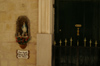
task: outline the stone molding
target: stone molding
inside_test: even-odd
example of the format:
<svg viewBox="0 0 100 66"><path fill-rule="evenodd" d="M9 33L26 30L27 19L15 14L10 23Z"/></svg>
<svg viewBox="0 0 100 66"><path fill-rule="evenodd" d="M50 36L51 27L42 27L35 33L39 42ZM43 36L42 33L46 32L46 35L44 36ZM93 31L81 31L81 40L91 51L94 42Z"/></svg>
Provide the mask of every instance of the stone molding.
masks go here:
<svg viewBox="0 0 100 66"><path fill-rule="evenodd" d="M37 37L37 42L38 40L37 45L37 62L36 60L37 66L52 66L52 34L38 34Z"/></svg>
<svg viewBox="0 0 100 66"><path fill-rule="evenodd" d="M39 19L38 24L38 33L44 33L42 34L49 33L53 33L53 20L54 22L53 17L54 19L53 14L53 9L54 11L53 6L53 0L39 0L39 17L38 21Z"/></svg>
<svg viewBox="0 0 100 66"><path fill-rule="evenodd" d="M37 60L36 58L37 62L36 60L36 66L52 66L52 41L54 30L54 10L53 6L54 0L38 0L39 2L38 7L39 5L39 12L38 27L37 42Z"/></svg>

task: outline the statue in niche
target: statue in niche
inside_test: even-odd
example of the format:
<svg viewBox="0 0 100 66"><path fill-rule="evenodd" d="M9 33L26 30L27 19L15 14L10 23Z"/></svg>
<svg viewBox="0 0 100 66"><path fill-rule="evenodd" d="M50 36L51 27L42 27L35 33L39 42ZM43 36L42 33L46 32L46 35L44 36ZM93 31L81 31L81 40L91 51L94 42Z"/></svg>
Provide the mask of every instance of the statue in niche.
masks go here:
<svg viewBox="0 0 100 66"><path fill-rule="evenodd" d="M27 44L27 43L30 39L30 26L29 19L25 16L19 16L16 23L16 41L18 42L22 49L26 48Z"/></svg>

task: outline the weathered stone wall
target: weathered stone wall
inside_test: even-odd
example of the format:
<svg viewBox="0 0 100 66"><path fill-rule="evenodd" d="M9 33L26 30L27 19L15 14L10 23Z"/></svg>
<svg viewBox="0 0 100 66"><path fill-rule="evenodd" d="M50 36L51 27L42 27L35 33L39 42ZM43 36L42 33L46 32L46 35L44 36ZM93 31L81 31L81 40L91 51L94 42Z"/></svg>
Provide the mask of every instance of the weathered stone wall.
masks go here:
<svg viewBox="0 0 100 66"><path fill-rule="evenodd" d="M38 22L38 0L0 0L0 66L36 66L36 43L37 39L36 41L37 38L36 37L38 24L37 26ZM28 59L17 59L16 56L16 50L20 50L21 49L16 41L15 37L16 27L16 21L19 16L22 16L20 15L24 15L28 17L30 21L30 27L31 37L32 37L25 50L29 50L30 52L30 58Z"/></svg>

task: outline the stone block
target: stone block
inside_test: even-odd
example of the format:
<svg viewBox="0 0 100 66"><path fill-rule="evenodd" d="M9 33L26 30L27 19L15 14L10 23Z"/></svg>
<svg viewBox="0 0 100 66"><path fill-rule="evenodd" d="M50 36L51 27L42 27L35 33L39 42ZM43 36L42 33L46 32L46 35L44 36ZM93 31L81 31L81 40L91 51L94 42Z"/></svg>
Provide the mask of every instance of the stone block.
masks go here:
<svg viewBox="0 0 100 66"><path fill-rule="evenodd" d="M7 60L1 60L1 65L0 66L8 66L8 64Z"/></svg>
<svg viewBox="0 0 100 66"><path fill-rule="evenodd" d="M10 38L9 33L5 33L5 31L3 35L2 33L2 38L3 42L9 42L9 36Z"/></svg>
<svg viewBox="0 0 100 66"><path fill-rule="evenodd" d="M17 50L18 49L20 49L19 45L15 40L15 42L11 44L11 49L13 52Z"/></svg>
<svg viewBox="0 0 100 66"><path fill-rule="evenodd" d="M35 35L31 35L32 38L31 39L29 42L34 42L35 44L37 39L33 36Z"/></svg>
<svg viewBox="0 0 100 66"><path fill-rule="evenodd" d="M6 21L8 24L8 21L11 25L12 23L12 21L14 17L13 13L14 14L13 12L8 12L7 15Z"/></svg>
<svg viewBox="0 0 100 66"><path fill-rule="evenodd" d="M30 64L31 63L35 65L36 63L36 54L31 53L31 50L30 52L30 57L31 58L27 59L27 64Z"/></svg>
<svg viewBox="0 0 100 66"><path fill-rule="evenodd" d="M6 33L12 34L12 33L16 32L16 25L13 23L4 23L3 26L3 31Z"/></svg>
<svg viewBox="0 0 100 66"><path fill-rule="evenodd" d="M0 2L5 2L5 0L0 0Z"/></svg>
<svg viewBox="0 0 100 66"><path fill-rule="evenodd" d="M1 51L2 50L5 51L2 49L7 49L5 50L6 52L10 51L11 47L11 43L8 43L4 42L6 43L1 43L2 47ZM7 50L9 51L6 51Z"/></svg>
<svg viewBox="0 0 100 66"><path fill-rule="evenodd" d="M3 27L4 23L0 23L0 33L3 32L3 29L4 25Z"/></svg>
<svg viewBox="0 0 100 66"><path fill-rule="evenodd" d="M7 11L8 7L7 9L7 2L2 2L4 3L0 3L0 6L3 6L1 7L0 8L0 11Z"/></svg>
<svg viewBox="0 0 100 66"><path fill-rule="evenodd" d="M7 13L5 12L0 12L0 22L4 23L5 22L7 17Z"/></svg>
<svg viewBox="0 0 100 66"><path fill-rule="evenodd" d="M16 55L16 51L14 52L13 52L10 50L9 54L5 57L11 61L12 60L16 60L17 59ZM13 53L13 54L12 55L12 53Z"/></svg>
<svg viewBox="0 0 100 66"><path fill-rule="evenodd" d="M3 54L0 53L0 59L4 58L3 57Z"/></svg>
<svg viewBox="0 0 100 66"><path fill-rule="evenodd" d="M26 3L20 3L16 5L18 11L26 11L27 10L27 6Z"/></svg>
<svg viewBox="0 0 100 66"><path fill-rule="evenodd" d="M35 66L37 65L29 64L26 66Z"/></svg>
<svg viewBox="0 0 100 66"><path fill-rule="evenodd" d="M9 64L9 66L17 66L17 61L10 61Z"/></svg>
<svg viewBox="0 0 100 66"><path fill-rule="evenodd" d="M26 60L28 59L18 59L18 63L22 64L26 63Z"/></svg>
<svg viewBox="0 0 100 66"><path fill-rule="evenodd" d="M11 24L6 24L6 26L4 27L6 27L5 31L7 31L11 30L12 27Z"/></svg>
<svg viewBox="0 0 100 66"><path fill-rule="evenodd" d="M15 42L18 43L16 41L15 32L10 32L9 37L9 42ZM13 35L12 36L12 34L13 34Z"/></svg>
<svg viewBox="0 0 100 66"><path fill-rule="evenodd" d="M38 20L37 18L38 14L38 9L34 9L30 10L30 11L29 15L30 13L30 18L35 17L32 19ZM36 16L36 19L35 18Z"/></svg>
<svg viewBox="0 0 100 66"><path fill-rule="evenodd" d="M18 62L18 66L26 66L26 63L22 64L19 64Z"/></svg>
<svg viewBox="0 0 100 66"><path fill-rule="evenodd" d="M34 2L30 4L32 10L33 9L38 9L38 5L37 2Z"/></svg>
<svg viewBox="0 0 100 66"><path fill-rule="evenodd" d="M16 7L15 3L11 2L7 3L8 10L11 12L17 10L15 9Z"/></svg>
<svg viewBox="0 0 100 66"><path fill-rule="evenodd" d="M37 2L39 0L29 0L27 1L33 2Z"/></svg>
<svg viewBox="0 0 100 66"><path fill-rule="evenodd" d="M24 11L20 11L20 10L16 13L14 13L14 15L16 19L15 21L17 21L17 20L19 16L24 16L22 15L28 16L28 12Z"/></svg>
<svg viewBox="0 0 100 66"><path fill-rule="evenodd" d="M34 42L29 42L28 48L31 52L32 53L36 53L36 43Z"/></svg>

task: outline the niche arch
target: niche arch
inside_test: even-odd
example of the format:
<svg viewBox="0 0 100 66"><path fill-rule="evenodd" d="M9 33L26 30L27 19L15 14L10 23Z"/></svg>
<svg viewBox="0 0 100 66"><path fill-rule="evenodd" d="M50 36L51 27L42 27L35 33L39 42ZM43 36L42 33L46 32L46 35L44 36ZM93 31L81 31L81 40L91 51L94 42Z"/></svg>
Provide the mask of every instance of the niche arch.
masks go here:
<svg viewBox="0 0 100 66"><path fill-rule="evenodd" d="M26 31L28 36L30 37L30 21L27 16L19 16L16 22L16 35L17 37L20 32L21 37L23 32L22 29L23 23L27 24L26 25L27 30ZM25 35L24 34L24 36L25 36Z"/></svg>

